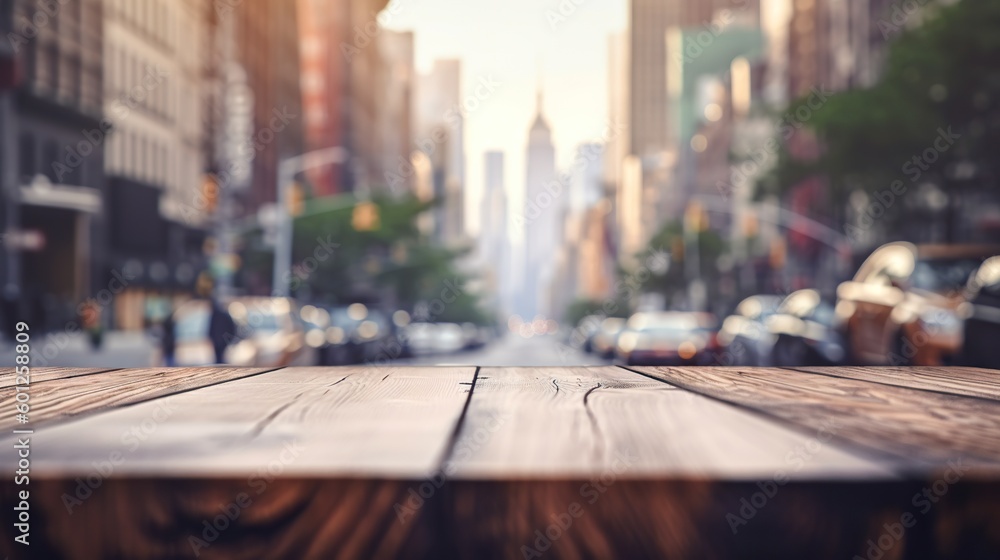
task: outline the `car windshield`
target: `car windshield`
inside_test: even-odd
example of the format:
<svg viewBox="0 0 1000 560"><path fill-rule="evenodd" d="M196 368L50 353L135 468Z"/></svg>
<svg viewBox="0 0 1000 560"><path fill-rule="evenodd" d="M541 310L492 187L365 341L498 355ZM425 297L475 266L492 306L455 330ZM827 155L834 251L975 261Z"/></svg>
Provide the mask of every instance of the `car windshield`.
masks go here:
<svg viewBox="0 0 1000 560"><path fill-rule="evenodd" d="M919 289L942 293L958 291L965 286L972 273L976 271L980 264L980 260L972 259L938 259L919 261L916 265L911 280L913 287Z"/></svg>
<svg viewBox="0 0 1000 560"><path fill-rule="evenodd" d="M254 331L263 333L274 332L281 330L281 326L278 318L274 313L250 310L244 320L240 321L240 325L248 327Z"/></svg>

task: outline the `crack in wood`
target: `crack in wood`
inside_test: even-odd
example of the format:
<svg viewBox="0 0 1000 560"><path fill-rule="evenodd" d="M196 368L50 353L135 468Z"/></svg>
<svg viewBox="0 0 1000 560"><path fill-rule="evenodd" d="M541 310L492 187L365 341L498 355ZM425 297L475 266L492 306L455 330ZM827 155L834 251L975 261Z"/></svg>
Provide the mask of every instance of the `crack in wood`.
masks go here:
<svg viewBox="0 0 1000 560"><path fill-rule="evenodd" d="M305 392L298 394L286 403L275 410L262 420L251 430L250 435L251 439L255 438L281 413L297 401Z"/></svg>

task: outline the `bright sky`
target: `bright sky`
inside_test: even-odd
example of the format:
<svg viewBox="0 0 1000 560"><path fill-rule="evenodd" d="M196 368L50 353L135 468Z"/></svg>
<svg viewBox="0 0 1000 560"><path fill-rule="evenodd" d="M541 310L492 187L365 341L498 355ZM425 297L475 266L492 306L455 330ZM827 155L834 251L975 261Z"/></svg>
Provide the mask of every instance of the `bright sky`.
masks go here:
<svg viewBox="0 0 1000 560"><path fill-rule="evenodd" d="M481 79L490 78L500 84L494 93L482 101L476 110L466 115L466 204L467 228L473 233L478 230L479 202L483 184L483 153L495 149L505 152L505 175L510 211L523 207L524 165L528 131L534 115L536 84L541 73L544 91L544 113L553 129L559 167L566 168L572 161L577 145L600 138L608 122L607 48L608 35L626 29L627 0L392 0L394 15L384 14L383 23L390 29L415 31L417 70L425 74L437 58L459 58L463 65L463 97L472 96ZM556 14L563 20L550 21Z"/></svg>

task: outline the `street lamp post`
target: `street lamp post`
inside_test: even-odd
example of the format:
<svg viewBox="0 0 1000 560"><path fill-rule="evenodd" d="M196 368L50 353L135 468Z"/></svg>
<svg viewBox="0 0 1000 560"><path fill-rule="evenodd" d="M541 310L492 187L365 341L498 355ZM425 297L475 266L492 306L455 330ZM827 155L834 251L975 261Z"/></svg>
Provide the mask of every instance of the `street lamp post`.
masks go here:
<svg viewBox="0 0 1000 560"><path fill-rule="evenodd" d="M291 184L297 174L312 168L344 163L349 159L347 150L339 146L314 151L282 160L278 165L277 174L278 206L272 290L275 297L289 297L288 273L292 266L293 219L289 212L289 193Z"/></svg>

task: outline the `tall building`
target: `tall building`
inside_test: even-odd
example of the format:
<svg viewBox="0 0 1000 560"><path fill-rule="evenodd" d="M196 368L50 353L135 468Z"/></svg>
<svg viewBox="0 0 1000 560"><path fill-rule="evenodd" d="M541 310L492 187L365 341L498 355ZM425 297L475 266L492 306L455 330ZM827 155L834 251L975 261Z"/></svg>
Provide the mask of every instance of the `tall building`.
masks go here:
<svg viewBox="0 0 1000 560"><path fill-rule="evenodd" d="M382 101L378 110L378 115L382 177L377 177L378 185L386 187L394 194L412 193L414 183L414 173L410 172L410 159L413 153L414 127L412 110L414 103L416 84L414 64L414 34L410 32L398 32L383 29L379 36L379 46L382 62Z"/></svg>
<svg viewBox="0 0 1000 560"><path fill-rule="evenodd" d="M710 33L720 19L747 21L755 21L759 10L759 0L747 0L738 4L728 0L630 0L629 81L629 103L632 116L630 130L630 153L642 157L654 155L670 148L672 144L668 133L669 119L667 97L668 87L666 39L668 29L680 27L699 28ZM724 9L727 17L721 18Z"/></svg>
<svg viewBox="0 0 1000 560"><path fill-rule="evenodd" d="M28 0L0 1L0 96L0 195L3 201L0 226L6 237L0 247L0 266L3 270L4 311L29 320L33 330L60 329L78 318L77 307L82 300L108 287L113 279L107 268L107 212L105 201L104 151L113 125L104 118L103 2L95 0L43 4Z"/></svg>
<svg viewBox="0 0 1000 560"><path fill-rule="evenodd" d="M235 41L234 61L241 66L246 75L246 85L252 93L252 115L247 149L252 155L249 185L243 192L234 192L238 209L247 215L253 215L264 205L274 203L277 197L276 175L279 161L304 152L302 98L300 86L300 69L298 17L298 4L285 0L258 0L231 3L205 2L210 15L210 32L215 41ZM211 114L216 127L211 138L216 139L224 134L223 116L230 103L217 88L211 99ZM215 85L224 78L225 61L217 60L211 75ZM220 154L214 153L209 162L218 164ZM232 28L232 37L223 31ZM231 18L231 27L226 21Z"/></svg>
<svg viewBox="0 0 1000 560"><path fill-rule="evenodd" d="M485 278L486 292L495 295L494 307L501 310L509 310L510 284L510 244L508 231L507 199L504 176L504 152L490 151L484 155L484 186L481 204L479 251L479 258Z"/></svg>
<svg viewBox="0 0 1000 560"><path fill-rule="evenodd" d="M726 0L709 0L697 2L682 0L630 0L629 82L629 153L638 157L642 165L641 188L641 237L648 239L666 221L677 219L680 206L675 176L685 166L684 139L677 136L676 109L671 97L678 89L677 74L671 68L684 68L693 60L713 59L717 49L716 41L721 28L731 24L756 25L759 20L759 0L736 3ZM676 30L689 30L692 35L698 35L693 54L685 49L688 43L681 43L682 48L668 52L669 36L678 34Z"/></svg>
<svg viewBox="0 0 1000 560"><path fill-rule="evenodd" d="M530 319L538 315L546 316L550 313L549 288L553 279L555 259L562 235L563 213L560 209L566 198L566 186L557 182L555 154L551 130L543 115L543 98L539 91L537 112L529 133L526 164L525 207L523 213L525 238L524 253L524 282L521 288L519 311L523 318Z"/></svg>
<svg viewBox="0 0 1000 560"><path fill-rule="evenodd" d="M417 115L418 123L415 147L428 157L432 166L432 180L435 197L442 201L434 213L434 232L438 240L447 245L456 245L465 242L464 204L465 188L464 120L461 102L461 64L458 59L436 60L430 73L419 77L417 95Z"/></svg>
<svg viewBox="0 0 1000 560"><path fill-rule="evenodd" d="M339 147L349 154L346 162L309 170L306 175L315 197L349 193L366 195L374 190L387 190L398 193L413 189L416 178L411 161L415 121L413 113L417 84L414 67L414 38L412 32L397 32L382 28L384 10L389 0L298 0L300 12L303 107L307 150Z"/></svg>
<svg viewBox="0 0 1000 560"><path fill-rule="evenodd" d="M106 2L104 16L105 115L116 127L106 146L110 234L110 268L127 272L133 279L114 302L114 327L138 330L144 328L148 309L165 298L192 292L197 271L204 266L202 250L210 208L200 197L207 163L204 150L206 132L203 100L209 48L207 3L203 0L156 0L145 5L129 2Z"/></svg>

